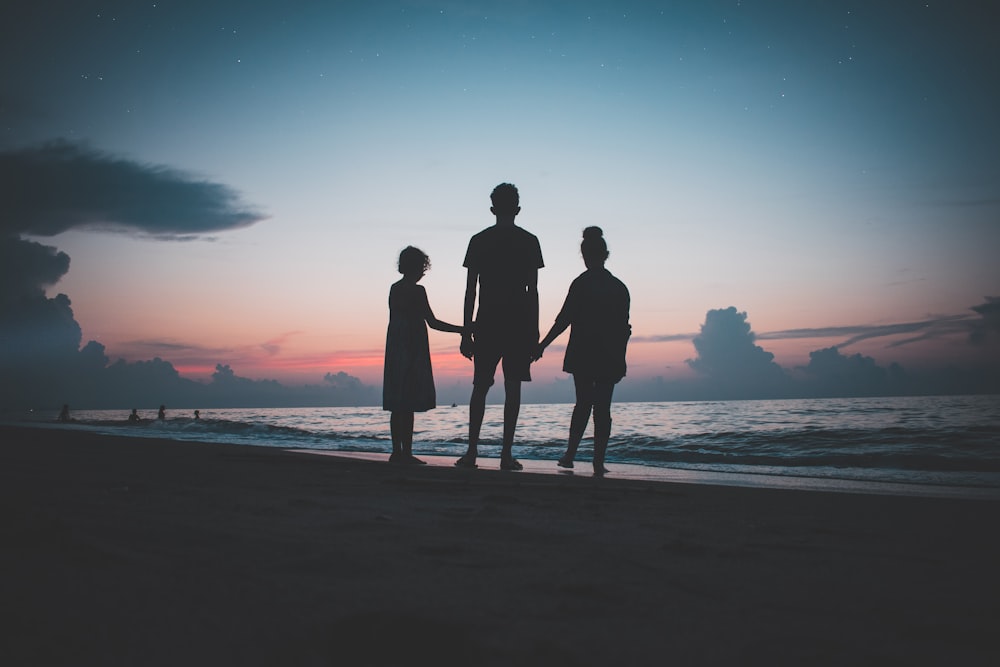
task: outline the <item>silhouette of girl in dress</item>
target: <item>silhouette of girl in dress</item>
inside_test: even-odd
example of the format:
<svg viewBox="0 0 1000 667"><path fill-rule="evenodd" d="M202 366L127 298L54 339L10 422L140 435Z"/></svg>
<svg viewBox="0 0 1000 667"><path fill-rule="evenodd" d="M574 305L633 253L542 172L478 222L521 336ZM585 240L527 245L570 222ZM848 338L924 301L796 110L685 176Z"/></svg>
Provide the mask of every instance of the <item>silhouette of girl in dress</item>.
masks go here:
<svg viewBox="0 0 1000 667"><path fill-rule="evenodd" d="M463 333L463 327L438 320L431 310L424 287L417 284L431 266L428 256L417 248L409 246L400 253L397 270L404 276L391 286L389 297L389 321L386 340L383 391L383 409L391 412L390 423L392 450L389 460L395 463L423 464L412 453L414 414L436 408L436 398L429 347L427 327L446 332Z"/></svg>

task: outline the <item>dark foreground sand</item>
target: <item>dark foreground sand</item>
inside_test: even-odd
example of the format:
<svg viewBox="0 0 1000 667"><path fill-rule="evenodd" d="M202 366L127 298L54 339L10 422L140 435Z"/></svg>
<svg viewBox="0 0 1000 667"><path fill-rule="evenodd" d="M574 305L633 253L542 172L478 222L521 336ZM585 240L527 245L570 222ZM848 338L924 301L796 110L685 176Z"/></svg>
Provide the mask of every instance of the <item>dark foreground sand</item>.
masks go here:
<svg viewBox="0 0 1000 667"><path fill-rule="evenodd" d="M1000 502L879 496L671 484L392 465L246 447L113 438L72 431L0 427L0 665L602 665L663 664L998 665L1000 655Z"/></svg>

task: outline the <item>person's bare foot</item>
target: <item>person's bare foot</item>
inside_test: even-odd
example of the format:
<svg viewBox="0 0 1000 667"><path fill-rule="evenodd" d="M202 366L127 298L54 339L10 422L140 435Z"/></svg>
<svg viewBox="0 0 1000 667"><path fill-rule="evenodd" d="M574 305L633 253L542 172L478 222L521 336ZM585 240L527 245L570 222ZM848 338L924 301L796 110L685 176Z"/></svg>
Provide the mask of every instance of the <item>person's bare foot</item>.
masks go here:
<svg viewBox="0 0 1000 667"><path fill-rule="evenodd" d="M511 471L518 471L523 470L523 465L515 458L512 457L508 459L501 459L500 466L500 470Z"/></svg>
<svg viewBox="0 0 1000 667"><path fill-rule="evenodd" d="M471 455L467 453L456 460L454 464L456 467L469 468L477 468L476 457Z"/></svg>

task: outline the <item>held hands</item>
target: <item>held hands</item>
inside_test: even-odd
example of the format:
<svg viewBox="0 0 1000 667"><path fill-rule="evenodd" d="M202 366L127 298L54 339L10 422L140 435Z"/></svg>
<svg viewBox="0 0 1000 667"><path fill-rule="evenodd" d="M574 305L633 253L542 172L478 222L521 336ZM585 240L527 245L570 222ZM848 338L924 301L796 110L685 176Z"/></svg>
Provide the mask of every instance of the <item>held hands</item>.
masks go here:
<svg viewBox="0 0 1000 667"><path fill-rule="evenodd" d="M473 359L475 346L474 341L474 335L476 327L476 322L472 322L462 327L461 333L462 335L460 346L460 353L469 360Z"/></svg>
<svg viewBox="0 0 1000 667"><path fill-rule="evenodd" d="M530 355L530 359L532 363L542 358L545 347L545 345L541 343L538 343Z"/></svg>
<svg viewBox="0 0 1000 667"><path fill-rule="evenodd" d="M462 334L462 337L460 345L460 351L462 355L468 359L472 359L474 355L474 341L471 332L466 328L466 332Z"/></svg>

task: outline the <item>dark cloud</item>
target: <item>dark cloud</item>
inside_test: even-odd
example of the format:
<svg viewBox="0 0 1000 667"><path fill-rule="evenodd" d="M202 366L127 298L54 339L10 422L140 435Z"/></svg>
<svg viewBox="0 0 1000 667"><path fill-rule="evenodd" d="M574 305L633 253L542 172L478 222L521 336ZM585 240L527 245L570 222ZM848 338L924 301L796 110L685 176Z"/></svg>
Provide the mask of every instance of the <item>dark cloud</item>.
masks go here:
<svg viewBox="0 0 1000 667"><path fill-rule="evenodd" d="M1000 297L987 297L984 304L973 306L969 309L980 315L961 314L942 316L917 321L880 325L853 325L790 329L759 333L754 335L755 340L822 339L845 338L834 346L839 349L865 340L908 335L910 336L889 343L887 347L899 347L920 341L956 335L968 336L971 342L980 343L990 338L991 334L1000 334ZM694 340L699 334L661 334L644 336L632 336L630 343L652 343Z"/></svg>
<svg viewBox="0 0 1000 667"><path fill-rule="evenodd" d="M189 354L192 352L203 355L207 350L207 348L195 345L157 340L134 340L124 344L128 349L137 351L142 350L143 356L149 355L158 356L165 354ZM136 355L126 355L129 356L138 356Z"/></svg>
<svg viewBox="0 0 1000 667"><path fill-rule="evenodd" d="M759 334L759 340L770 340L848 337L836 347L845 347L864 340L908 334L920 334L891 344L891 346L898 346L924 339L934 338L967 330L972 317L966 315L953 315L912 322L883 325L859 325L832 327L793 329Z"/></svg>
<svg viewBox="0 0 1000 667"><path fill-rule="evenodd" d="M810 339L847 337L843 341L834 346L839 349L867 340L886 337L907 336L887 344L888 348L900 347L922 341L954 336L966 336L971 343L980 344L996 339L1000 331L1000 297L986 297L986 302L969 308L978 315L961 314L937 317L919 321L882 325L858 325L834 327L793 329L762 333L757 338L761 340Z"/></svg>
<svg viewBox="0 0 1000 667"><path fill-rule="evenodd" d="M629 338L629 344L646 343L677 342L691 340L698 334L690 333L684 334L664 334L644 336L633 336Z"/></svg>
<svg viewBox="0 0 1000 667"><path fill-rule="evenodd" d="M358 388L362 384L359 379L342 371L335 374L331 373L327 373L324 377L324 382L333 387L339 389L353 390Z"/></svg>
<svg viewBox="0 0 1000 667"><path fill-rule="evenodd" d="M774 360L774 355L755 344L755 335L752 331L745 312L738 312L734 306L725 309L709 310L700 333L692 339L698 357L685 361L691 368L710 380L714 388L723 396L732 398L749 397L774 397L787 391L787 379L783 370Z"/></svg>
<svg viewBox="0 0 1000 667"><path fill-rule="evenodd" d="M0 235L0 304L8 304L13 300L44 297L44 288L55 284L67 273L70 263L69 256L53 247L11 236Z"/></svg>
<svg viewBox="0 0 1000 667"><path fill-rule="evenodd" d="M870 396L901 393L905 390L905 375L899 364L892 364L888 369L879 366L873 358L859 354L845 356L835 346L811 352L809 364L802 368L809 380L808 394L818 396Z"/></svg>
<svg viewBox="0 0 1000 667"><path fill-rule="evenodd" d="M238 376L229 365L218 364L209 384L204 386L204 405L210 407L309 407L375 405L379 403L382 394L376 388L366 385L359 379L344 372L328 373L321 384L290 387L273 380L254 380Z"/></svg>
<svg viewBox="0 0 1000 667"><path fill-rule="evenodd" d="M209 405L213 387L229 390L236 381L223 376L209 387L181 377L172 364L156 356L150 361L108 363L103 346L91 340L81 350L82 334L66 294L47 297L45 289L58 283L69 269L70 257L54 248L26 239L21 235L50 236L75 228L114 231L164 239L190 238L208 233L244 227L263 218L241 203L235 192L224 185L197 180L169 168L141 164L65 142L55 142L43 146L0 153L0 401L7 406L41 406L69 402L79 405L117 407L165 402ZM279 384L272 394L283 395ZM274 388L277 383L252 386Z"/></svg>
<svg viewBox="0 0 1000 667"><path fill-rule="evenodd" d="M761 373L772 374L781 370L773 360L775 356L755 344L756 336L752 331L745 312L739 312L732 306L725 309L709 310L699 333L692 341L698 354L697 358L687 360L688 365L695 370L706 375L718 377Z"/></svg>
<svg viewBox="0 0 1000 667"><path fill-rule="evenodd" d="M77 409L104 409L153 408L161 404L177 408L311 407L377 405L382 397L379 390L344 372L329 374L319 385L287 386L270 379L255 380L237 375L228 364L218 364L210 382L199 382L182 377L173 364L158 357L146 361L127 362L121 359L109 364L102 345L92 341L64 364L42 363L32 366L29 373L12 376L8 371L0 382L0 392L5 408L54 408L66 403Z"/></svg>
<svg viewBox="0 0 1000 667"><path fill-rule="evenodd" d="M69 298L61 293L52 299L46 296L44 288L57 282L69 268L69 257L54 248L18 238L0 236L0 346L0 374L3 390L0 394L7 401L8 393L27 397L34 396L57 383L60 376L77 369L82 332L74 317Z"/></svg>
<svg viewBox="0 0 1000 667"><path fill-rule="evenodd" d="M699 334L670 334L633 337L629 343L652 343L691 340L698 354L685 362L699 374L696 378L661 376L646 378L626 377L616 389L616 401L675 401L757 398L896 395L977 394L1000 392L1000 297L985 297L985 302L970 308L973 313L928 318L924 320L885 325L861 325L794 329L754 334L745 314L734 307L709 311ZM842 349L860 341L881 338L893 338L884 345L889 350L924 340L948 338L951 345L967 344L976 360L974 364L923 364L917 369L905 369L896 362L881 367L874 359L860 354L846 355ZM811 352L809 365L786 369L775 363L774 356L756 343L763 340L824 339L841 338L843 342ZM541 387L531 387L526 394L532 400L566 400Z"/></svg>
<svg viewBox="0 0 1000 667"><path fill-rule="evenodd" d="M204 234L245 227L263 219L264 215L244 205L235 191L224 185L197 179L168 167L137 163L64 141L58 141L38 147L0 153L0 201L3 207L0 234L15 235L53 236L71 229L80 228L138 234L167 239L187 238Z"/></svg>
<svg viewBox="0 0 1000 667"><path fill-rule="evenodd" d="M150 360L127 362L120 359L93 374L93 381L87 395L71 394L63 400L79 407L105 408L150 407L162 404L178 406L200 405L205 398L205 386L182 377L169 361L156 357Z"/></svg>

